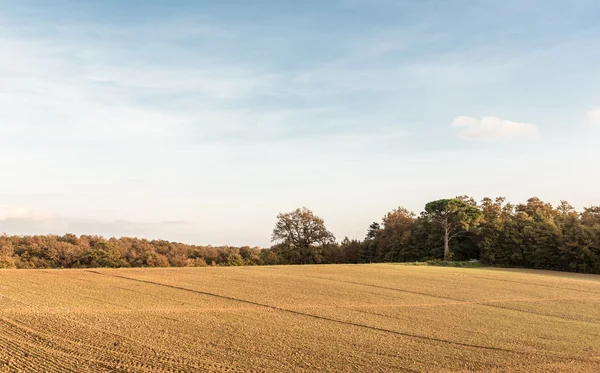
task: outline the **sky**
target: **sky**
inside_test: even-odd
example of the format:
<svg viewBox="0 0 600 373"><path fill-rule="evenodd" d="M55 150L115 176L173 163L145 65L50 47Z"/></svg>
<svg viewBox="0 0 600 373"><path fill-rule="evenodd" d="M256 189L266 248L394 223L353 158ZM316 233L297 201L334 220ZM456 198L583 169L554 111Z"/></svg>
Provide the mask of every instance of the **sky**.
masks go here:
<svg viewBox="0 0 600 373"><path fill-rule="evenodd" d="M93 234L155 238L195 244L268 246L277 214L305 206L321 216L337 238L363 238L369 224L400 205L419 213L428 201L462 195L480 198L502 196L517 204L534 195L554 204L565 199L577 208L600 204L600 4L593 0L440 1L348 0L104 1L0 0L0 231L9 234Z"/></svg>

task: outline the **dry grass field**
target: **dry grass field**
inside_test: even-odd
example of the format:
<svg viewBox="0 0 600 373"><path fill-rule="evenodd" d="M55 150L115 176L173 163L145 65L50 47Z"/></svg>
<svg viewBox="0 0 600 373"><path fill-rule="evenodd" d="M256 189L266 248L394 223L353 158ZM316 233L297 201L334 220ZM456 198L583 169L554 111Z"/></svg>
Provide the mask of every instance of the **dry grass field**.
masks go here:
<svg viewBox="0 0 600 373"><path fill-rule="evenodd" d="M600 372L600 277L539 271L456 268L380 264L376 265L337 265L205 268L52 270L0 270L0 372L378 372Z"/></svg>

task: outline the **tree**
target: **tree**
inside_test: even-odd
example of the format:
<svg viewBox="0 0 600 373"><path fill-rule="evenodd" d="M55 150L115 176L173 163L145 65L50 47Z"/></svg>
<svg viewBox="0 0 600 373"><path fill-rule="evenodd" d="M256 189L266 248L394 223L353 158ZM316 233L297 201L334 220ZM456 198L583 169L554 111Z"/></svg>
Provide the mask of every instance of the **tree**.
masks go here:
<svg viewBox="0 0 600 373"><path fill-rule="evenodd" d="M277 217L277 222L272 234L272 241L278 249L282 251L290 263L319 263L323 256L322 249L327 246L335 243L335 238L333 234L326 229L323 219L317 216L311 211L304 207L288 213L280 213Z"/></svg>
<svg viewBox="0 0 600 373"><path fill-rule="evenodd" d="M348 237L345 237L340 244L340 247L343 253L344 257L344 263L359 263L361 260L363 255L362 250L363 248L360 241L355 239L350 240Z"/></svg>
<svg viewBox="0 0 600 373"><path fill-rule="evenodd" d="M581 219L583 224L588 227L600 226L600 206L590 206L592 207L584 208L584 213L581 213Z"/></svg>
<svg viewBox="0 0 600 373"><path fill-rule="evenodd" d="M378 222L374 222L370 224L365 238L362 245L362 249L360 250L361 256L359 260L360 262L367 263L373 262L378 260L379 234L381 231L381 226Z"/></svg>
<svg viewBox="0 0 600 373"><path fill-rule="evenodd" d="M507 236L514 234L514 206L506 201L505 197L498 197L494 199L487 197L481 201L480 208L482 212L482 218L478 229L477 244L480 251L480 260L486 264L507 265L516 264L512 262L514 257L515 245L508 242Z"/></svg>
<svg viewBox="0 0 600 373"><path fill-rule="evenodd" d="M9 237L4 234L0 236L0 268L15 268L15 261L13 257L14 255L14 250L13 245Z"/></svg>
<svg viewBox="0 0 600 373"><path fill-rule="evenodd" d="M228 254L227 259L227 265L230 266L242 266L245 264L243 259L241 255L237 252L233 251Z"/></svg>
<svg viewBox="0 0 600 373"><path fill-rule="evenodd" d="M586 272L593 269L595 259L594 250L594 238L593 231L584 225L576 214L570 214L567 218L563 219L560 229L561 229L560 240L558 250L558 264L560 269L569 271Z"/></svg>
<svg viewBox="0 0 600 373"><path fill-rule="evenodd" d="M512 242L511 246L515 248L518 260L516 264L536 268L561 268L559 257L559 249L561 232L560 227L560 222L567 220L571 214L572 207L567 202L562 202L558 209L554 209L550 203L547 203L536 197L532 197L524 204L518 204L515 208L515 213L513 221L513 229L510 236Z"/></svg>
<svg viewBox="0 0 600 373"><path fill-rule="evenodd" d="M262 264L261 253L261 249L257 247L251 248L247 246L246 246L239 248L239 253L243 259L244 261L244 265L260 265Z"/></svg>
<svg viewBox="0 0 600 373"><path fill-rule="evenodd" d="M289 244L299 248L305 248L317 245L323 245L336 242L333 234L327 230L324 224L324 220L305 207L288 213L280 213L277 217L278 220L272 234L272 242Z"/></svg>
<svg viewBox="0 0 600 373"><path fill-rule="evenodd" d="M411 250L411 238L413 226L415 219L415 214L402 207L398 207L385 215L382 219L383 228L378 232L379 240L378 244L379 248L378 252L378 256L387 261L406 261L411 259L415 260L412 255Z"/></svg>
<svg viewBox="0 0 600 373"><path fill-rule="evenodd" d="M425 215L425 213L422 213L414 222L411 232L411 245L414 252L415 260L424 261L439 258L439 251L438 247L441 242L442 232L440 225L429 220ZM432 248L435 248L433 252Z"/></svg>
<svg viewBox="0 0 600 373"><path fill-rule="evenodd" d="M369 228L366 235L366 239L374 239L377 235L381 229L381 225L379 223L375 222L374 222L368 226L370 227Z"/></svg>
<svg viewBox="0 0 600 373"><path fill-rule="evenodd" d="M478 224L481 218L482 214L478 208L463 200L458 198L452 199L443 199L430 202L425 206L425 212L424 216L429 220L438 224L442 227L444 234L444 260L451 260L451 255L449 243L452 239L467 231Z"/></svg>
<svg viewBox="0 0 600 373"><path fill-rule="evenodd" d="M533 197L528 199L526 204L518 204L515 209L517 213L526 213L530 217L536 221L542 221L549 220L554 218L556 214L556 210L554 210L551 204L544 202L537 197ZM563 204L563 209L568 210L568 203L564 202Z"/></svg>

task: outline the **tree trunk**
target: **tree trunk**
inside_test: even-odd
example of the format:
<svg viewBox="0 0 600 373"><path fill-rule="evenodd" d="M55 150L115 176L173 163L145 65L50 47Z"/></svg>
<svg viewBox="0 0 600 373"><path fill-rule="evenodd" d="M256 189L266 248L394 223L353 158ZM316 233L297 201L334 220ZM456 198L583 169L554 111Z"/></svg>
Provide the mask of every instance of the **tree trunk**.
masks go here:
<svg viewBox="0 0 600 373"><path fill-rule="evenodd" d="M447 217L446 220L444 228L445 229L444 234L444 259L445 261L449 261L451 259L450 257L449 238L448 226L447 221Z"/></svg>

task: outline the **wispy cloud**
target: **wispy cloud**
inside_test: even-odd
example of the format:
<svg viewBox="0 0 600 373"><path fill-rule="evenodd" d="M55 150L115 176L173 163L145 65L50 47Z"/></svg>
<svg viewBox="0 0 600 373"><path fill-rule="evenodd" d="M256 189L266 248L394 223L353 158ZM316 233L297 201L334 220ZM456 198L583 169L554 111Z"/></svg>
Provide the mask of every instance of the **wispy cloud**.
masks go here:
<svg viewBox="0 0 600 373"><path fill-rule="evenodd" d="M106 220L58 216L47 212L35 210L20 206L16 207L0 206L0 222L2 231L11 234L21 234L25 235L36 234L57 234L61 235L66 233L85 234L98 234L110 237L117 237L126 236L160 238L172 237L173 233L190 226L192 222L182 221L153 221Z"/></svg>
<svg viewBox="0 0 600 373"><path fill-rule="evenodd" d="M420 207L422 193L445 168L447 156L468 157L459 139L448 139L447 132L455 129L461 139L493 141L537 137L541 129L550 133L574 132L563 124L597 104L594 88L600 80L597 64L600 50L591 48L600 38L596 20L579 17L593 14L598 6L577 4L560 12L547 8L542 21L537 18L538 7L523 7L519 1L483 5L430 7L422 2L370 1L329 1L310 8L297 1L298 11L282 11L268 1L252 7L222 6L214 2L185 2L175 5L131 7L127 2L81 2L63 7L11 1L0 16L0 167L12 182L0 184L0 200L53 212L49 217L25 208L5 210L1 227L13 227L15 231L64 232L74 228L91 233L189 237L196 242L255 242L267 243L272 220L282 205L293 203L331 212L331 219L344 220L339 205L382 209L397 204L398 187L404 186L405 198ZM503 118L458 117L450 128L446 123L458 113L508 113ZM541 154L556 154L547 137L537 143ZM368 219L339 234L363 235ZM475 185L481 181L470 174L455 179L457 184ZM190 220L191 225L168 225L165 220ZM493 162L498 155L489 153L485 161ZM595 111L587 118L597 124ZM368 179L356 176L368 171Z"/></svg>
<svg viewBox="0 0 600 373"><path fill-rule="evenodd" d="M455 118L451 125L454 127L460 128L459 137L463 139L484 140L503 140L519 138L530 138L537 137L539 133L538 127L534 124L522 122L517 122L509 120L505 120L495 117L488 116L480 119L466 116L460 116Z"/></svg>
<svg viewBox="0 0 600 373"><path fill-rule="evenodd" d="M359 114L351 108L340 112L339 103L330 100L341 95L371 91L387 91L395 89L385 77L385 73L365 74L358 71L308 69L299 71L266 70L249 61L241 61L217 50L208 56L192 52L177 43L166 43L177 37L180 43L192 38L217 36L229 40L235 36L217 33L220 28L207 26L196 33L194 27L179 23L178 28L188 31L154 39L156 25L138 26L130 34L116 27L111 30L85 25L64 26L52 37L23 35L10 29L0 29L0 47L7 55L0 62L0 97L4 101L0 108L0 134L17 138L28 136L50 138L60 141L94 141L123 146L136 142L135 151L139 153L145 147L156 151L156 146L197 143L240 141L267 142L273 139L332 138L344 133L344 142L353 131L387 134L389 126L399 124L392 116ZM93 41L83 36L93 31L103 36ZM141 46L134 46L135 37L149 39ZM373 128L374 121L384 129ZM212 39L206 44L219 44Z"/></svg>

